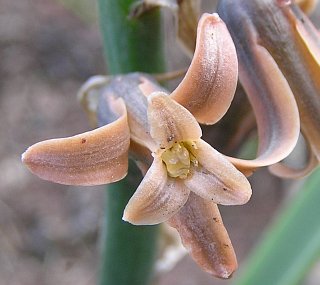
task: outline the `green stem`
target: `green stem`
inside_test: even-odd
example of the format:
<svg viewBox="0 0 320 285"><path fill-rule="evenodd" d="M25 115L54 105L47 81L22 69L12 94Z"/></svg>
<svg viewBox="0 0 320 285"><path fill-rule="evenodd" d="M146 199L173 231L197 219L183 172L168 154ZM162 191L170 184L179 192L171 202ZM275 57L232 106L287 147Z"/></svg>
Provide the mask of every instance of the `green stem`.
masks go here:
<svg viewBox="0 0 320 285"><path fill-rule="evenodd" d="M164 42L161 21L161 17L159 9L154 9L149 11L137 19L129 19L128 16L132 4L140 1L128 0L99 0L100 25L102 32L105 53L108 69L110 73L115 74L139 71L152 73L163 72L165 67L164 61L163 42Z"/></svg>
<svg viewBox="0 0 320 285"><path fill-rule="evenodd" d="M130 165L127 177L120 182L110 185L106 192L106 204L103 245L104 246L102 259L100 285L145 285L149 283L155 258L157 240L158 226L134 226L121 220L125 206L141 181L141 175L135 165ZM134 0L98 0L99 6L100 22L106 59L109 73L115 74L139 71L153 73L164 72L163 36L159 9L154 9L148 12L138 19L129 19L128 15Z"/></svg>
<svg viewBox="0 0 320 285"><path fill-rule="evenodd" d="M117 183L109 185L106 194L106 201L104 243L104 248L102 256L102 264L100 282L101 285L132 285L141 285L148 284L151 278L156 251L158 227L152 226L134 226L121 220L123 210L134 191L139 184L134 174L140 178L139 171L133 163L130 166L130 176Z"/></svg>

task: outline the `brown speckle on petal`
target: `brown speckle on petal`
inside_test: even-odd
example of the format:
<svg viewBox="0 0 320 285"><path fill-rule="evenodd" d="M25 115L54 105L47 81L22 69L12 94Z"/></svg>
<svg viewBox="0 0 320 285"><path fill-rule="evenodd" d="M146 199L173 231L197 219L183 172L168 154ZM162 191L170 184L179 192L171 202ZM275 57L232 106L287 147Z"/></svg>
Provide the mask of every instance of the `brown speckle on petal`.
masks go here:
<svg viewBox="0 0 320 285"><path fill-rule="evenodd" d="M128 167L128 152L130 141L130 136L125 105L122 99L118 99L113 102L115 112L119 114L119 118L114 122L100 128L78 135L71 137L44 141L36 144L28 148L22 156L22 160L29 169L29 170L43 179L58 183L72 185L96 185L109 183L117 181L121 179L126 175Z"/></svg>
<svg viewBox="0 0 320 285"><path fill-rule="evenodd" d="M229 278L237 268L237 262L234 250L226 230L223 224L217 205L209 201L205 200L191 192L188 200L184 207L173 217L169 220L169 224L173 227L177 229L181 237L182 242L193 259L202 269L210 274L220 278Z"/></svg>
<svg viewBox="0 0 320 285"><path fill-rule="evenodd" d="M194 117L189 111L162 92L154 92L148 96L148 118L151 137L158 143L159 147L170 147L175 142L180 142L186 140L196 140L200 138L202 134L201 128Z"/></svg>

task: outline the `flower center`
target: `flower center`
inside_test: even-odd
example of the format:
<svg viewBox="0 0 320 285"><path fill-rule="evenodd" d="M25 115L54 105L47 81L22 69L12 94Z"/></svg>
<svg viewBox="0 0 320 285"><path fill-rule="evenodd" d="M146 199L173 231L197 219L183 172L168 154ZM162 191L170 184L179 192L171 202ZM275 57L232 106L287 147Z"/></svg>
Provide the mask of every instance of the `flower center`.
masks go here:
<svg viewBox="0 0 320 285"><path fill-rule="evenodd" d="M183 142L175 143L172 147L164 151L161 157L163 161L166 165L168 175L175 178L179 178L183 179L187 178L188 174L189 174L191 165L197 166L198 162L194 154L193 155L193 150L197 149L195 142L191 141L185 141Z"/></svg>

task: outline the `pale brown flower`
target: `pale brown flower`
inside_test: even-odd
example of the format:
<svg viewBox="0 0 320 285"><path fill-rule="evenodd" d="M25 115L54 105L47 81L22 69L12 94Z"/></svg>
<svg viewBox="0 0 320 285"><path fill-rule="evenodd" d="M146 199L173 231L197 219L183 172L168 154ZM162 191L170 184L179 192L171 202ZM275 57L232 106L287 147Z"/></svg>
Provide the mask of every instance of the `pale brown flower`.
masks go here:
<svg viewBox="0 0 320 285"><path fill-rule="evenodd" d="M239 78L249 98L256 116L260 141L259 148L259 156L252 162L230 158L232 162L240 169L249 171L266 162L272 172L282 177L300 177L306 175L318 165L320 160L320 40L319 33L307 17L293 1L277 0L261 0L245 1L221 0L218 9L219 13L226 23L235 43L239 60ZM285 158L295 146L300 130L301 121L301 130L307 142L309 151L309 159L304 168L294 169L282 164L274 164L280 157ZM313 6L315 1L297 1L305 8Z"/></svg>
<svg viewBox="0 0 320 285"><path fill-rule="evenodd" d="M232 101L237 82L237 60L234 45L224 24L216 14L204 14L199 23L196 50L190 67L185 77L175 91L169 96L162 92L160 87L146 75L140 74L117 76L107 83L103 77L96 78L86 87L93 89L100 94L98 109L98 121L102 126L95 130L69 138L51 140L38 143L30 147L22 156L23 161L33 173L44 179L64 184L85 185L105 184L119 180L127 174L129 148L132 156L136 159L145 176L142 182L124 210L124 219L136 224L154 224L169 220L170 224L177 229L185 246L198 264L209 273L224 278L229 277L236 268L237 263L234 251L216 204L232 205L246 203L251 195L251 187L244 175L240 172L222 155L201 139L201 130L197 122L208 124L216 123L226 112Z"/></svg>
<svg viewBox="0 0 320 285"><path fill-rule="evenodd" d="M251 195L250 185L245 176L241 173L222 155L201 139L201 128L191 113L164 93L155 92L148 96L148 120L150 128L150 134L154 142L154 147L151 151L154 158L153 162L140 185L128 204L124 212L124 219L135 224L155 224L163 222L175 215L186 202L191 191L203 198L218 204L229 205L237 205L246 203Z"/></svg>

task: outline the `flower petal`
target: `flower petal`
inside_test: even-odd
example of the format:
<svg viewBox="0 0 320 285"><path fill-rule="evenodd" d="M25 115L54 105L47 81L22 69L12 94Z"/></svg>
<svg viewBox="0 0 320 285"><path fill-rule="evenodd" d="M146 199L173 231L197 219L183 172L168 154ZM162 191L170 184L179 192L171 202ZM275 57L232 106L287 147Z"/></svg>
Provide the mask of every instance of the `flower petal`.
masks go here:
<svg viewBox="0 0 320 285"><path fill-rule="evenodd" d="M319 163L316 157L311 153L307 163L303 168L299 169L295 169L283 164L284 163L279 163L269 166L269 171L274 175L283 178L293 179L302 178L308 175L316 168Z"/></svg>
<svg viewBox="0 0 320 285"><path fill-rule="evenodd" d="M258 155L256 159L250 160L230 158L230 161L239 169L244 172L251 171L259 167L266 166L279 162L290 154L296 145L300 131L299 114L297 106L291 90L286 80L274 60L265 48L259 45L255 45L251 47L252 70L256 73L248 75L249 70L244 70L241 67L240 79L248 95L254 110L257 121L259 140ZM253 80L254 76L259 76L259 80Z"/></svg>
<svg viewBox="0 0 320 285"><path fill-rule="evenodd" d="M196 141L197 149L193 150L193 152L199 163L199 167L193 167L190 177L184 180L184 182L188 188L203 198L211 200L215 203L226 205L238 205L247 203L251 196L252 192L250 184L245 176L232 165L224 156L214 149L208 144L202 140Z"/></svg>
<svg viewBox="0 0 320 285"><path fill-rule="evenodd" d="M212 124L218 121L225 114L229 107L233 98L236 89L238 72L238 65L236 51L230 35L223 21L219 18L218 14L204 14L199 21L196 48L192 62L185 77L170 97L175 100L189 110L201 124Z"/></svg>
<svg viewBox="0 0 320 285"><path fill-rule="evenodd" d="M183 244L186 248L193 259L203 270L214 276L222 278L229 278L233 272L237 269L237 262L234 250L227 232L223 224L217 205L212 202L205 200L198 196L192 193L190 193L189 199L183 208L174 216L169 220L169 224L178 230Z"/></svg>
<svg viewBox="0 0 320 285"><path fill-rule="evenodd" d="M139 88L144 95L147 96L154 92L160 92L158 91L166 92L166 90L160 85L157 82L153 81L150 80L150 76L147 77L142 75L140 77L140 81ZM166 74L167 73L163 74L166 75ZM163 75L162 73L161 75Z"/></svg>
<svg viewBox="0 0 320 285"><path fill-rule="evenodd" d="M308 175L309 174L318 166L319 162L312 150L310 144L306 140L307 146L308 156L306 164L301 168L293 168L289 166L288 166L281 162L270 166L268 168L271 173L276 176L283 178L288 178L293 179L302 178Z"/></svg>
<svg viewBox="0 0 320 285"><path fill-rule="evenodd" d="M319 162L320 160L320 79L320 35L309 19L302 14L298 9L287 10L287 14L293 27L293 33L296 43L296 48L294 51L298 53L291 64L295 66L295 70L300 76L299 80L296 79L296 74L292 74L288 68L284 65L283 72L287 74L288 81L295 95L299 109L301 121L301 128L306 139L309 143Z"/></svg>
<svg viewBox="0 0 320 285"><path fill-rule="evenodd" d="M126 175L128 167L128 152L130 141L130 136L125 105L123 99L118 99L113 102L114 109L118 114L118 119L112 123L94 130L68 138L54 139L41 142L29 147L26 152L22 155L22 160L31 171L43 179L63 184L72 185L93 185L104 184L117 181L121 179Z"/></svg>
<svg viewBox="0 0 320 285"><path fill-rule="evenodd" d="M111 109L109 105L109 97L123 98L125 100L128 114L128 122L130 130L131 139L152 151L156 150L156 146L150 135L149 130L147 114L147 100L146 96L140 88L140 85L145 83L147 81L151 81L153 84L153 88L156 88L156 84L152 82L151 77L145 74L139 73L132 73L125 75L114 76L101 91L101 95L98 107L98 121L101 126L109 123Z"/></svg>
<svg viewBox="0 0 320 285"><path fill-rule="evenodd" d="M90 78L83 84L78 92L77 97L85 111L89 120L91 126L95 128L96 128L98 124L97 119L97 111L101 88L108 84L108 83L112 77L105 76L99 75L97 75Z"/></svg>
<svg viewBox="0 0 320 285"><path fill-rule="evenodd" d="M179 6L177 18L178 23L178 27L177 36L179 40L183 45L188 55L192 56L194 52L195 48L197 32L197 27L199 16L200 16L201 0L181 0L177 1Z"/></svg>
<svg viewBox="0 0 320 285"><path fill-rule="evenodd" d="M191 113L168 96L162 92L155 92L148 96L148 118L150 129L150 133L153 139L158 143L160 148L167 148L175 142L178 142L186 140L197 140L202 136L201 128Z"/></svg>
<svg viewBox="0 0 320 285"><path fill-rule="evenodd" d="M294 94L299 110L302 130L310 144L315 155L320 159L320 102L319 97L320 83L319 79L320 73L320 39L319 34L308 19L292 1L266 1L254 0L244 4L243 1L225 0L220 2L218 9L226 23L236 45L240 64L240 81L244 86L249 96L256 114L261 138L259 159L249 162L231 160L239 169L252 166L251 171L255 166L270 165L280 160L290 153L295 142L298 115L296 109L293 105L292 93Z"/></svg>
<svg viewBox="0 0 320 285"><path fill-rule="evenodd" d="M297 0L295 1L298 6L299 4L299 6L301 9L302 10L306 13L311 13L313 11L317 4L318 0Z"/></svg>
<svg viewBox="0 0 320 285"><path fill-rule="evenodd" d="M151 225L160 223L167 220L179 211L181 207L185 204L191 191L186 187L179 180L168 178L166 169L161 159L155 158L153 163L135 193L129 201L125 209L123 219L124 220L136 225Z"/></svg>

